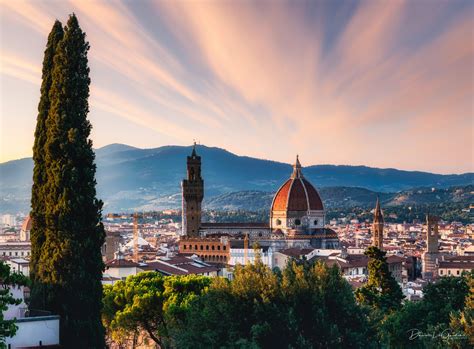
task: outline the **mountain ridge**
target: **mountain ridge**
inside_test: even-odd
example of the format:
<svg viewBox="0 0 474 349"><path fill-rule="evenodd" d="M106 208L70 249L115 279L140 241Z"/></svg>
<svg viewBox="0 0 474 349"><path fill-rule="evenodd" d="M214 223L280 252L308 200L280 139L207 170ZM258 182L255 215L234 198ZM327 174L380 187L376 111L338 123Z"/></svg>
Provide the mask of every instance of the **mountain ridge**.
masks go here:
<svg viewBox="0 0 474 349"><path fill-rule="evenodd" d="M97 168L97 184L98 195L105 203L104 212L133 209L138 207L161 208L173 207L180 202L180 183L186 172L186 158L191 152L192 146L168 146L144 149L117 143L95 149ZM291 175L292 165L276 161L259 159L246 156L240 156L221 148L198 145L196 150L202 159L203 173L205 184L205 197L209 198L229 193L250 190L273 192ZM468 185L474 183L474 173L448 175L434 174L429 172L374 168L366 166L342 165L326 165L303 166L303 173L318 189L326 187L358 187L380 192L396 192L419 187L428 187L443 188ZM31 157L0 163L0 212L19 208L28 209L31 188L33 163Z"/></svg>

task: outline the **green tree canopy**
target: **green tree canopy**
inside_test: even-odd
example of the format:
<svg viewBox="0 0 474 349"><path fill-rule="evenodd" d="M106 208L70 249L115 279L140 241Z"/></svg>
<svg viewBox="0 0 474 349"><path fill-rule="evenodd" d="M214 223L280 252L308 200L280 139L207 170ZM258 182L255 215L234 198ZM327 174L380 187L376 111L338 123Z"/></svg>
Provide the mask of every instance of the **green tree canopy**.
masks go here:
<svg viewBox="0 0 474 349"><path fill-rule="evenodd" d="M57 51L58 43L62 40L64 33L61 22L56 20L48 37L46 48L44 54L42 73L42 80L40 101L38 107L38 112L33 151L33 159L34 163L32 192L31 199L31 210L30 215L32 219L31 236L32 247L30 265L30 276L33 283L35 283L37 271L39 267L39 259L42 253L42 247L45 240L45 232L46 228L45 215L47 172L46 174L47 165L45 157L45 145L47 141L47 130L46 123L51 105L49 95L52 84L52 74L54 67L54 57ZM39 282L32 288L30 308L44 308L43 295L43 287Z"/></svg>
<svg viewBox="0 0 474 349"><path fill-rule="evenodd" d="M17 330L14 319L6 320L4 318L4 311L6 311L10 305L17 305L21 304L23 300L14 298L10 289L11 287L28 286L29 284L29 279L22 274L14 272L11 272L10 268L4 261L0 260L0 336L0 347L5 346L5 338L14 336Z"/></svg>
<svg viewBox="0 0 474 349"><path fill-rule="evenodd" d="M471 273L465 275L469 289L466 296L465 301L464 308L462 311L458 311L451 314L450 328L455 335L461 333L465 335L465 338L451 341L451 346L458 349L463 348L474 347L474 272L471 271Z"/></svg>
<svg viewBox="0 0 474 349"><path fill-rule="evenodd" d="M124 281L120 281L111 286L104 287L104 306L102 319L111 339L119 343L130 343L142 330L157 344L163 348L171 346L173 342L169 335L171 327L176 326L177 322L182 321L191 302L208 288L210 281L209 277L191 275L187 276L175 276L165 277L156 272L145 272L129 277Z"/></svg>
<svg viewBox="0 0 474 349"><path fill-rule="evenodd" d="M460 277L442 277L436 282L425 286L423 300L416 302L407 302L403 307L387 316L381 323L380 328L380 333L383 343L392 348L424 348L428 347L439 348L445 348L450 346L447 336L449 334L458 333L464 331L459 328L456 332L449 329L450 322L453 317L460 314L463 309L465 304L465 300L469 295L468 279L470 276L466 276ZM458 338L453 340L451 344L456 344L463 343L462 339ZM426 336L418 336L417 333L424 334L434 334L434 337Z"/></svg>
<svg viewBox="0 0 474 349"><path fill-rule="evenodd" d="M233 280L229 281L221 278L214 279L209 291L194 301L182 326L175 330L176 343L178 348L314 348L327 347L338 348L361 347L368 342L364 315L356 303L350 286L342 277L337 267L329 268L324 264L311 265L307 264L290 263L281 276L276 275L259 260L255 263L236 267Z"/></svg>
<svg viewBox="0 0 474 349"><path fill-rule="evenodd" d="M404 296L400 287L389 271L388 264L385 257L386 253L374 246L371 246L363 253L369 257L368 268L368 281L366 285L356 290L356 297L359 303L363 304L381 311L385 312L400 308Z"/></svg>

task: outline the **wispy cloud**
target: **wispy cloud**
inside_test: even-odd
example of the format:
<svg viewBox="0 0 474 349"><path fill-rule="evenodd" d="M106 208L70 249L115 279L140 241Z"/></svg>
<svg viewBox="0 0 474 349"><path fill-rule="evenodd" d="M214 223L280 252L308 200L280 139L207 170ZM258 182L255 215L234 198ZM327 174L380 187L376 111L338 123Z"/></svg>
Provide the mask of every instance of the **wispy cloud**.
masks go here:
<svg viewBox="0 0 474 349"><path fill-rule="evenodd" d="M156 132L156 137L140 139L141 145L157 146L172 139L181 144L189 144L195 137L207 144L221 146L240 153L290 162L297 151L307 163L346 163L458 172L474 170L473 147L473 97L474 88L473 5L467 1L421 3L416 1L395 0L387 2L367 1L338 4L324 1L274 2L160 1L156 2L74 1L65 2L1 2L2 29L9 35L18 35L23 40L38 40L44 43L55 17L65 21L68 13L75 11L91 43L92 114L119 118ZM39 84L42 46L22 47L10 40L3 40L0 74L26 82ZM139 137L130 135L130 139L116 139L130 144ZM107 138L96 133L96 144ZM13 110L15 101L8 101L8 110ZM32 100L31 109L36 108L37 100Z"/></svg>

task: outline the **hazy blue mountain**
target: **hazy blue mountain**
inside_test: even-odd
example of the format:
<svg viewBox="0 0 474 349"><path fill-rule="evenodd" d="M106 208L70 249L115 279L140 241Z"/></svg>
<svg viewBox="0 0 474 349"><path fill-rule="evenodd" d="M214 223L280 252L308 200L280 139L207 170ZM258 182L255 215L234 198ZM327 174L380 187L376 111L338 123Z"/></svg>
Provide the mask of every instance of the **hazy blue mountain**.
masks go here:
<svg viewBox="0 0 474 349"><path fill-rule="evenodd" d="M136 209L157 209L180 206L180 182L186 173L186 158L191 152L191 147L170 146L148 149L142 149L120 144L112 144L96 150L98 193L105 203L104 212ZM221 148L198 146L197 151L202 158L206 199L225 194L242 191L251 191L274 192L291 174L291 165L278 162L236 155ZM303 168L303 173L317 188L332 187L358 187L373 191L384 192L394 192L419 187L431 187L442 188L466 185L474 183L474 172L458 175L442 175L424 172L372 168L363 166L315 165ZM32 177L32 158L26 158L0 164L0 212L28 211ZM335 202L351 200L344 193L345 188L334 197Z"/></svg>
<svg viewBox="0 0 474 349"><path fill-rule="evenodd" d="M354 187L323 187L318 190L326 208L348 208L355 207L370 208L374 206L378 196L384 207L404 205L426 205L444 203L463 203L467 206L474 201L474 184L469 186L455 187L438 189L428 188L417 188L395 193L376 192L364 188ZM263 208L268 210L271 206L274 192L253 191L239 191L215 196L205 200L205 208L209 209L240 210L244 210L255 211Z"/></svg>

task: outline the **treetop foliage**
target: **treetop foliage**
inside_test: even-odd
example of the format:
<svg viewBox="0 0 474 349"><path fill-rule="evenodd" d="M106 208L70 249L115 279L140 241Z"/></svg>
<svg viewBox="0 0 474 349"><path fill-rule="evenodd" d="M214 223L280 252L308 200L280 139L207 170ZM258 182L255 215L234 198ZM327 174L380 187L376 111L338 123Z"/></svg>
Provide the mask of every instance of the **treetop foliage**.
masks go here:
<svg viewBox="0 0 474 349"><path fill-rule="evenodd" d="M12 305L17 305L21 304L23 300L14 298L10 290L11 287L30 286L30 280L22 274L14 272L12 272L10 268L4 261L0 260L0 332L0 347L5 346L5 338L14 336L17 330L14 319L10 320L4 320L4 312Z"/></svg>
<svg viewBox="0 0 474 349"><path fill-rule="evenodd" d="M104 348L104 332L100 318L102 291L101 279L104 266L100 250L105 238L105 233L101 221L102 202L96 198L94 154L90 138L91 125L87 118L90 79L87 55L89 47L85 34L80 27L76 16L71 14L63 30L57 20L50 35L45 53L42 90L35 143L35 166L38 170L34 177L32 201L33 219L31 268L33 272L32 305L61 316L60 328L61 344L69 348Z"/></svg>
<svg viewBox="0 0 474 349"><path fill-rule="evenodd" d="M356 297L359 303L375 308L383 312L394 310L399 308L404 297L400 287L388 269L388 264L385 257L386 253L374 246L371 246L363 253L369 257L368 268L368 281L366 285L356 290Z"/></svg>

